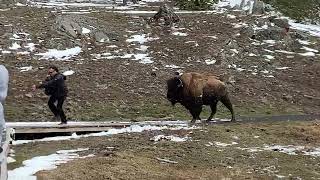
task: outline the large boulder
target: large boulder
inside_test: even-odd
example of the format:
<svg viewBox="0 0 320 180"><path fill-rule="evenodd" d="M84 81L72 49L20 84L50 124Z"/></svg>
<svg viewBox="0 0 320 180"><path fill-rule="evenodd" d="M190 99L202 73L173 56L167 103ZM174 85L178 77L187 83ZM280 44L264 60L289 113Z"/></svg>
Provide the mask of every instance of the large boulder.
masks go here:
<svg viewBox="0 0 320 180"><path fill-rule="evenodd" d="M96 21L98 20L85 16L63 15L65 16L57 16L55 25L53 27L58 33L64 36L75 39L82 39L84 38L89 39L94 42L107 42L110 40L118 40L118 35L112 31L110 27L103 27ZM109 30L108 32L108 28L110 28Z"/></svg>
<svg viewBox="0 0 320 180"><path fill-rule="evenodd" d="M252 25L248 25L250 26L245 26L240 29L240 33L242 37L243 36L251 38L255 35L255 31Z"/></svg>
<svg viewBox="0 0 320 180"><path fill-rule="evenodd" d="M252 9L252 14L264 14L265 12L265 5L263 1L259 0L254 0L253 6Z"/></svg>
<svg viewBox="0 0 320 180"><path fill-rule="evenodd" d="M288 19L276 17L275 16L271 16L269 19L269 21L275 25L275 26L289 30L289 26L290 27Z"/></svg>
<svg viewBox="0 0 320 180"><path fill-rule="evenodd" d="M156 21L154 22L158 22L162 17L164 19L165 25L173 25L173 23L176 23L180 21L180 20L179 16L175 13L174 14L174 10L166 4L165 4L161 6L160 5L158 12L151 18L149 22Z"/></svg>
<svg viewBox="0 0 320 180"><path fill-rule="evenodd" d="M262 41L263 40L276 40L278 41L283 39L288 35L286 31L282 28L281 28L274 26L275 27L270 27L266 29L262 29L256 32L255 39Z"/></svg>

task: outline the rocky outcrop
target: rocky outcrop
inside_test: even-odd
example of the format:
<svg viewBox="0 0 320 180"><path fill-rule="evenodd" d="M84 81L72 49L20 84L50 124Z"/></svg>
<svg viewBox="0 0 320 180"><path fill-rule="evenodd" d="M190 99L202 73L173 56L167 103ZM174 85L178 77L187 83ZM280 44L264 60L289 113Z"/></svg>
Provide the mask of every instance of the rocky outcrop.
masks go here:
<svg viewBox="0 0 320 180"><path fill-rule="evenodd" d="M60 34L64 36L66 36L72 39L90 39L91 42L101 42L101 43L110 41L111 40L115 40L119 39L117 34L107 30L103 28L97 23L95 19L84 16L76 16L68 15L66 16L57 16L55 21L56 21L54 26L52 28Z"/></svg>
<svg viewBox="0 0 320 180"><path fill-rule="evenodd" d="M259 0L254 0L254 1L252 9L252 14L264 14L265 12L265 7L264 2L263 2Z"/></svg>
<svg viewBox="0 0 320 180"><path fill-rule="evenodd" d="M153 21L158 22L162 17L164 20L166 26L171 25L180 21L180 20L179 16L175 13L174 14L174 10L166 4L165 4L161 6L160 7L158 11L150 20L151 23Z"/></svg>

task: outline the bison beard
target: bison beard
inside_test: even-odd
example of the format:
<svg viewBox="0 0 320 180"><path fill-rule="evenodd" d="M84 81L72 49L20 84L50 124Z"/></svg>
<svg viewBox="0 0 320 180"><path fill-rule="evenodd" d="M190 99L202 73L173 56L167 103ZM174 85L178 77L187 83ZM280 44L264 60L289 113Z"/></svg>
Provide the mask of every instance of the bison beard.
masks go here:
<svg viewBox="0 0 320 180"><path fill-rule="evenodd" d="M192 116L193 117L191 123L195 123L196 119L201 120L199 116L202 110L202 105L209 105L211 109L211 113L207 120L208 122L212 119L215 114L217 110L217 103L220 101L229 109L232 115L231 121L235 121L234 111L230 100L228 94L225 84L221 81L215 76L210 74L190 73L185 73L180 76L176 76L167 80L167 98L174 106L176 103L180 103L187 109L188 109Z"/></svg>

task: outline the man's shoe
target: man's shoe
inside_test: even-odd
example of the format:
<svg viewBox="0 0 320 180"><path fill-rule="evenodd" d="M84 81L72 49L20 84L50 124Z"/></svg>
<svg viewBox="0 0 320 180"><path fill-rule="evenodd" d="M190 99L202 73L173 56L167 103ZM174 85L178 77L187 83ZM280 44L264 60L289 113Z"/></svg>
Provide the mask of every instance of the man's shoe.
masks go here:
<svg viewBox="0 0 320 180"><path fill-rule="evenodd" d="M66 122L63 122L59 123L59 125L66 125L68 123Z"/></svg>

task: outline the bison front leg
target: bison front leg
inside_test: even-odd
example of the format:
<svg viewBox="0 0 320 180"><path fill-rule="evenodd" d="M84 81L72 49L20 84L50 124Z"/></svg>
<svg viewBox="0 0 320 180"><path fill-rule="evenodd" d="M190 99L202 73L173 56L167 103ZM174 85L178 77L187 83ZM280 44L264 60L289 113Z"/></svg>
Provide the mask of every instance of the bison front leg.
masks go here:
<svg viewBox="0 0 320 180"><path fill-rule="evenodd" d="M197 119L200 120L201 120L200 115L200 114L202 110L202 106L196 106L189 108L189 112L190 112L193 118L192 117L191 124L194 124Z"/></svg>

